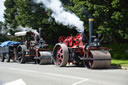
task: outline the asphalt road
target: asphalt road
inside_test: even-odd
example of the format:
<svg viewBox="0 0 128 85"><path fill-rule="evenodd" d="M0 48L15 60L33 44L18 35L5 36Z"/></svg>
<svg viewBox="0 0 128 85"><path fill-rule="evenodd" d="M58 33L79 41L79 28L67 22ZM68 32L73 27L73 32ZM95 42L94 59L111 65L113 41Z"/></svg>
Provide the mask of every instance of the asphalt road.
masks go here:
<svg viewBox="0 0 128 85"><path fill-rule="evenodd" d="M68 67L57 67L53 65L46 65L28 64L10 63L3 62L5 63L0 62L0 85L35 85L128 85L128 70L114 69L98 69L93 70L82 67L66 66Z"/></svg>

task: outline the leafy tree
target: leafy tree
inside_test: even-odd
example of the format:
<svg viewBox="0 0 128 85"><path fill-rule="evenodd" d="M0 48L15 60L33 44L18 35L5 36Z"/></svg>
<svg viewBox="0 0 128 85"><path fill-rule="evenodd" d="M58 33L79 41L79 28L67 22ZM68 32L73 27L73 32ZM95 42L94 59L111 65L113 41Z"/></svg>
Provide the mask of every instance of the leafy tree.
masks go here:
<svg viewBox="0 0 128 85"><path fill-rule="evenodd" d="M3 24L3 22L0 22L0 32L1 32Z"/></svg>
<svg viewBox="0 0 128 85"><path fill-rule="evenodd" d="M7 24L12 28L16 28L17 24L16 18L17 14L17 10L15 0L6 0L4 4L6 8L4 16L5 20L6 25Z"/></svg>
<svg viewBox="0 0 128 85"><path fill-rule="evenodd" d="M126 21L128 18L127 13L128 15L128 11L127 7L128 7L125 1L123 0L101 0L103 1L99 0L86 0L86 4L88 8L89 13L95 18L95 28L97 31L95 32L102 34L105 41L106 40L108 42L120 42L125 40L126 42L128 38L128 25Z"/></svg>
<svg viewBox="0 0 128 85"><path fill-rule="evenodd" d="M128 26L127 22L128 18L128 7L126 2L128 1L124 0L61 0L63 4L64 7L68 9L65 10L70 10L70 12L74 12L77 16L79 16L82 21L84 21L85 32L87 36L88 34L88 19L89 17L93 17L95 19L95 23L94 30L95 34L101 34L101 43L102 41L111 42L121 42L128 41ZM71 32L67 32L69 31L67 26L63 26L62 24L57 24L53 18L49 16L51 15L51 11L50 10L46 11L44 10L46 9L42 8L43 4L36 4L31 0L6 0L5 2L5 6L6 8L4 18L5 16L5 24L10 26L12 28L17 28L17 26L30 27L31 27L34 29L42 28L44 31L44 36L49 43L53 41L55 43L60 35L65 34L63 35L68 35L71 33L76 33L76 31L72 29Z"/></svg>
<svg viewBox="0 0 128 85"><path fill-rule="evenodd" d="M60 0L66 5L64 6L73 12L80 17L81 20L84 21L86 36L88 33L88 18L93 17L95 19L94 24L94 32L97 34L101 34L101 42L105 41L108 42L127 42L128 40L128 26L127 22L128 18L128 9L127 1L123 0Z"/></svg>
<svg viewBox="0 0 128 85"><path fill-rule="evenodd" d="M51 17L50 16L51 12L50 10L46 11L45 10L42 6L44 5L42 4L37 4L32 1L33 0L6 0L5 3L6 8L5 13L5 20L7 25L11 26L11 28L17 28L18 26L29 27L33 28L34 29L42 28L44 31L44 37L46 41L52 44L57 42L58 37L62 35L68 35L69 33L67 29L69 27L64 26L61 24L57 24L53 18ZM11 29L10 31L13 35L15 31ZM11 10L16 10L14 11L9 11ZM12 20L14 21L11 21Z"/></svg>
<svg viewBox="0 0 128 85"><path fill-rule="evenodd" d="M8 39L7 35L6 37L7 33L5 30L7 29L3 22L0 22L0 42L2 42L8 40Z"/></svg>

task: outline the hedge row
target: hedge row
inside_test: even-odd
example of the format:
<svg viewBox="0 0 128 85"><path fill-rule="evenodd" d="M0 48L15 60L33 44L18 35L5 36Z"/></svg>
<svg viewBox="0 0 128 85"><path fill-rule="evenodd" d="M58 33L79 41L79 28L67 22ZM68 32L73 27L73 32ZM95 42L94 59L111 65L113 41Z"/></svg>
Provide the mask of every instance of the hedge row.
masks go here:
<svg viewBox="0 0 128 85"><path fill-rule="evenodd" d="M114 44L104 45L110 49L110 53L111 53L113 59L124 59L122 60L127 59L128 59L128 43L121 43L117 44Z"/></svg>

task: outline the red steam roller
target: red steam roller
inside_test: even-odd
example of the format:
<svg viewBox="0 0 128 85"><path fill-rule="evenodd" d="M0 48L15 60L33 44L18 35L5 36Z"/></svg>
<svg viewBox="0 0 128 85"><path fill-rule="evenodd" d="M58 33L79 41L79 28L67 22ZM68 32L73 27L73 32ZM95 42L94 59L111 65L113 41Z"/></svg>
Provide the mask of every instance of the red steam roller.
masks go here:
<svg viewBox="0 0 128 85"><path fill-rule="evenodd" d="M62 35L59 39L59 43L56 44L53 50L53 59L55 64L60 67L66 66L68 63L72 63L80 66L87 66L87 67L92 69L103 68L109 68L111 64L111 56L109 52L109 49L105 47L101 47L99 43L99 40L94 36L93 35L93 24L94 20L95 19L91 18L89 20L89 41L84 34L85 33L80 33L75 36L69 36L66 38L63 36Z"/></svg>

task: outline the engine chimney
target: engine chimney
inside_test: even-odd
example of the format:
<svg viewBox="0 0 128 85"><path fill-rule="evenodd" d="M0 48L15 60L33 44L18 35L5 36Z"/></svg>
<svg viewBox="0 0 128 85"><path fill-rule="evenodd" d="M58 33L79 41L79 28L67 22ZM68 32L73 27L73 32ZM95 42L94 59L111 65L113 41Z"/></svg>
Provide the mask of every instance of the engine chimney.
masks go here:
<svg viewBox="0 0 128 85"><path fill-rule="evenodd" d="M94 19L93 18L89 18L89 43L92 43L93 41L93 27Z"/></svg>
<svg viewBox="0 0 128 85"><path fill-rule="evenodd" d="M44 44L43 36L43 32L41 28L39 28L39 48L43 48L43 42Z"/></svg>

